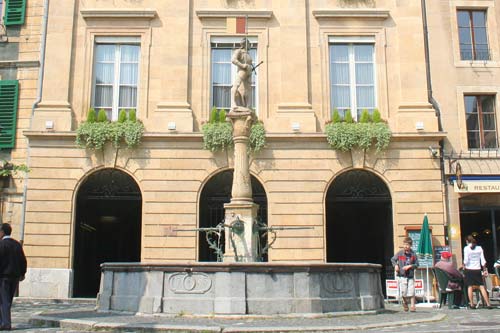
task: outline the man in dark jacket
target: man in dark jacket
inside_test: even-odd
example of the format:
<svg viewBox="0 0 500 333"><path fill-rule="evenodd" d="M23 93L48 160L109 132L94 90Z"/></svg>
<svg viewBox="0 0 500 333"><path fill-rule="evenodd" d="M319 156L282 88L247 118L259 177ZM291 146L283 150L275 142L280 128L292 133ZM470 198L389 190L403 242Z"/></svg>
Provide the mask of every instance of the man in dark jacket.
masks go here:
<svg viewBox="0 0 500 333"><path fill-rule="evenodd" d="M26 272L27 266L26 258L20 243L12 238L11 237L12 228L7 222L0 225L0 309L0 319L1 323L0 330L11 330L11 308L14 295L18 287L19 281L22 281Z"/></svg>

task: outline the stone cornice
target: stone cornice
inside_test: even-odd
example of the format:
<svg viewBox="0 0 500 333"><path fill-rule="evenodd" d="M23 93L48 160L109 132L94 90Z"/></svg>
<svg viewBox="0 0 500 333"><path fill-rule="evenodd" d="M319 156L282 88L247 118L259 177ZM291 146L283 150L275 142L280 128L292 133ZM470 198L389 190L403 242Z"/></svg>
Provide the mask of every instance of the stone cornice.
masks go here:
<svg viewBox="0 0 500 333"><path fill-rule="evenodd" d="M316 19L322 18L326 19L353 18L358 18L373 19L384 20L389 17L389 10L381 9L320 9L318 10L313 10L313 14Z"/></svg>
<svg viewBox="0 0 500 333"><path fill-rule="evenodd" d="M92 8L88 9L84 9L80 10L82 17L87 20L90 19L146 19L150 20L154 19L157 15L157 11L153 9L101 9L97 9Z"/></svg>
<svg viewBox="0 0 500 333"><path fill-rule="evenodd" d="M270 19L274 13L272 11L260 10L229 10L209 9L204 10L196 10L196 14L200 19L213 18L233 17L237 17L248 16L249 18L253 18Z"/></svg>
<svg viewBox="0 0 500 333"><path fill-rule="evenodd" d="M31 67L39 67L41 63L37 60L2 60L4 61L0 61L0 68L12 68Z"/></svg>
<svg viewBox="0 0 500 333"><path fill-rule="evenodd" d="M300 140L305 141L310 140L315 141L320 140L326 142L326 135L323 133L267 133L266 138L270 141L291 141ZM441 140L447 136L447 132L397 132L392 134L392 140L397 141L408 141L412 140L416 141L427 140ZM170 133L148 132L144 134L143 139L148 141L157 139L168 140L177 140L182 139L188 141L194 141L201 140L203 136L201 132L187 133ZM22 134L31 139L70 139L74 140L76 136L76 131L37 131L25 130Z"/></svg>

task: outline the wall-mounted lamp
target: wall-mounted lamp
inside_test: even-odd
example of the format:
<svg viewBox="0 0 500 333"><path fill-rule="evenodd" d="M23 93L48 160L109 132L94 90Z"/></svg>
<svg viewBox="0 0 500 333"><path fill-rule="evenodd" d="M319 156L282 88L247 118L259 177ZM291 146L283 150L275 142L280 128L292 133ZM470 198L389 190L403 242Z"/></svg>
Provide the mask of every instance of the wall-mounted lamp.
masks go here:
<svg viewBox="0 0 500 333"><path fill-rule="evenodd" d="M431 157L435 158L439 156L439 149L440 148L436 147L429 146L428 148L431 155Z"/></svg>
<svg viewBox="0 0 500 333"><path fill-rule="evenodd" d="M296 132L300 131L300 123L298 122L292 122L291 125L292 131Z"/></svg>
<svg viewBox="0 0 500 333"><path fill-rule="evenodd" d="M176 130L176 122L168 122L167 128L169 129L167 130Z"/></svg>
<svg viewBox="0 0 500 333"><path fill-rule="evenodd" d="M54 121L52 120L46 120L45 123L45 129L48 130L53 130L54 128Z"/></svg>
<svg viewBox="0 0 500 333"><path fill-rule="evenodd" d="M424 130L424 123L421 121L419 121L415 123L415 126L416 130Z"/></svg>

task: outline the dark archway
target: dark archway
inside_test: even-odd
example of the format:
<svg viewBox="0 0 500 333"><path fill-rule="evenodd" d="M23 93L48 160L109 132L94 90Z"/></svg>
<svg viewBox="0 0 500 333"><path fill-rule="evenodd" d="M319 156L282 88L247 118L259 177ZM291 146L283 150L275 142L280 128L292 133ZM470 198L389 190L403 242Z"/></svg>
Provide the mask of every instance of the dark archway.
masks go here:
<svg viewBox="0 0 500 333"><path fill-rule="evenodd" d="M333 182L328 190L326 198L326 228L327 262L375 263L383 265L382 281L384 285L383 290L385 290L385 279L394 277L390 259L394 252L393 239L392 204L390 192L386 185L379 177L372 173L364 170L352 170L339 175Z"/></svg>
<svg viewBox="0 0 500 333"><path fill-rule="evenodd" d="M206 183L201 193L199 210L200 214L199 227L214 227L224 220L224 204L230 202L233 177L233 170L226 170L215 175ZM258 217L263 223L267 225L267 197L264 189L261 183L253 176L251 176L251 183L252 187L253 201L259 205ZM217 257L213 250L209 249L209 247L205 237L205 233L201 232L199 235L199 261L217 261ZM260 240L264 243L268 240L264 238ZM267 261L267 255L263 257L263 261ZM220 244L224 244L223 239Z"/></svg>
<svg viewBox="0 0 500 333"><path fill-rule="evenodd" d="M74 272L73 297L96 297L99 288L100 276L100 264L104 262L140 262L141 240L141 224L142 198L139 187L132 177L118 169L104 169L95 172L86 179L78 191L76 199L76 217L74 255L73 268Z"/></svg>

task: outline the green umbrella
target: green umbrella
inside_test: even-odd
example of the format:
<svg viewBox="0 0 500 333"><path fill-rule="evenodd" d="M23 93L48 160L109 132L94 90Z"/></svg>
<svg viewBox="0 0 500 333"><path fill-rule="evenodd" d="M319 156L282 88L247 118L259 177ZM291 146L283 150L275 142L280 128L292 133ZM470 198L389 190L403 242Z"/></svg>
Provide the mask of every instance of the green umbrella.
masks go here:
<svg viewBox="0 0 500 333"><path fill-rule="evenodd" d="M426 265L432 265L432 254L433 256L432 247L432 243L427 214L425 214L421 230L419 242L417 252L419 259L424 259L422 264Z"/></svg>
<svg viewBox="0 0 500 333"><path fill-rule="evenodd" d="M429 226L427 214L425 214L421 230L419 242L417 250L417 254L419 258L420 264L426 266L426 282L427 301L429 301L429 271L428 273L429 266L432 266L432 260L433 256L432 247L432 241Z"/></svg>

